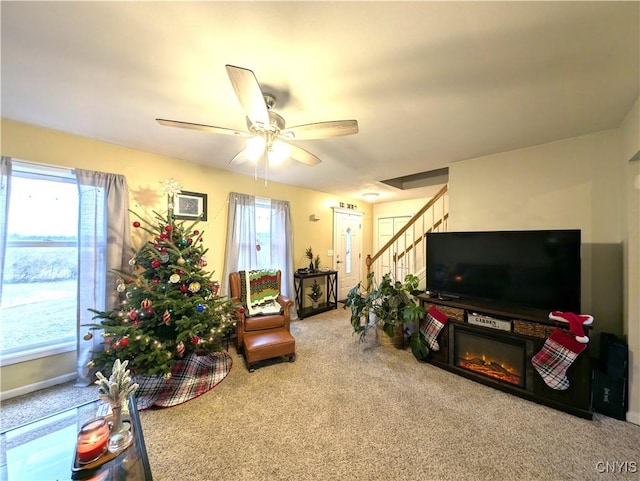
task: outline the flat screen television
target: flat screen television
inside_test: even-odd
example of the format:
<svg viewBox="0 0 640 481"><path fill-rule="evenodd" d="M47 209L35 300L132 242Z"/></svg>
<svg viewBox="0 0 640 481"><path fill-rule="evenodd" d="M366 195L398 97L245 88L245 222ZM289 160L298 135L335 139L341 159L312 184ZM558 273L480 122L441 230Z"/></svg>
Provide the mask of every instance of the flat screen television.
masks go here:
<svg viewBox="0 0 640 481"><path fill-rule="evenodd" d="M428 291L442 297L470 301L484 301L507 306L566 311L580 313L581 297L581 230L532 230L525 231L455 232L427 233L426 238L426 287Z"/></svg>

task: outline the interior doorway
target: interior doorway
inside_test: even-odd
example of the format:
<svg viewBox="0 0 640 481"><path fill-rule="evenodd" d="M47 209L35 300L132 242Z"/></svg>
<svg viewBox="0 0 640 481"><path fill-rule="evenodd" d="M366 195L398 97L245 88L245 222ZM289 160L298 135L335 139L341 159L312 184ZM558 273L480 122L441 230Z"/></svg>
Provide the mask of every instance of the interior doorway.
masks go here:
<svg viewBox="0 0 640 481"><path fill-rule="evenodd" d="M333 269L338 271L338 300L345 300L349 290L360 282L362 278L362 219L363 213L348 209L342 209L334 208L334 237L333 241L334 259Z"/></svg>

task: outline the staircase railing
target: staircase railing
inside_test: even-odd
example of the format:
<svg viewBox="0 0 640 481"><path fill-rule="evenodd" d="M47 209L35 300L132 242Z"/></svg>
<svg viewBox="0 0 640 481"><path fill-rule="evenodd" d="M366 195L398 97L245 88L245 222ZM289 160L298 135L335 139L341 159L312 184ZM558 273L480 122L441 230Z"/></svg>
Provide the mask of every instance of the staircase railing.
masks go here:
<svg viewBox="0 0 640 481"><path fill-rule="evenodd" d="M380 249L373 255L367 255L365 262L367 269L367 275L374 272L378 281L386 273L390 273L394 279L403 280L407 274L413 274L423 279L425 275L426 265L426 251L423 243L426 233L446 231L448 227L448 186L446 185L430 200Z"/></svg>

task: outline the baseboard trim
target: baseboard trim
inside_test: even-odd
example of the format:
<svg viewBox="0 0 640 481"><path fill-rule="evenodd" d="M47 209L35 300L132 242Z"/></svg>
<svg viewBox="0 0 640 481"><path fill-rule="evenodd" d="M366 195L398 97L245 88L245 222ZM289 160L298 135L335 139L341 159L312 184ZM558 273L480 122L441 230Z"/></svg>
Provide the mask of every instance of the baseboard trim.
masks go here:
<svg viewBox="0 0 640 481"><path fill-rule="evenodd" d="M4 401L15 397L31 393L32 392L68 382L75 381L78 375L74 372L28 385L23 386L6 391L0 392L0 401Z"/></svg>
<svg viewBox="0 0 640 481"><path fill-rule="evenodd" d="M630 411L629 410L626 414L626 421L630 422L634 424L640 425L640 412Z"/></svg>

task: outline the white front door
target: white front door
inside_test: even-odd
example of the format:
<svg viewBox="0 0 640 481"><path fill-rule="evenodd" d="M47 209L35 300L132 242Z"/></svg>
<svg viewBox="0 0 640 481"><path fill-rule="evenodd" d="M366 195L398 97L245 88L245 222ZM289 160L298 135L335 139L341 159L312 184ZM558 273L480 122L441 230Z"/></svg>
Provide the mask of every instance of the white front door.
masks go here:
<svg viewBox="0 0 640 481"><path fill-rule="evenodd" d="M362 278L362 213L345 209L334 209L334 270L338 271L338 300L345 300L349 290L360 282Z"/></svg>

